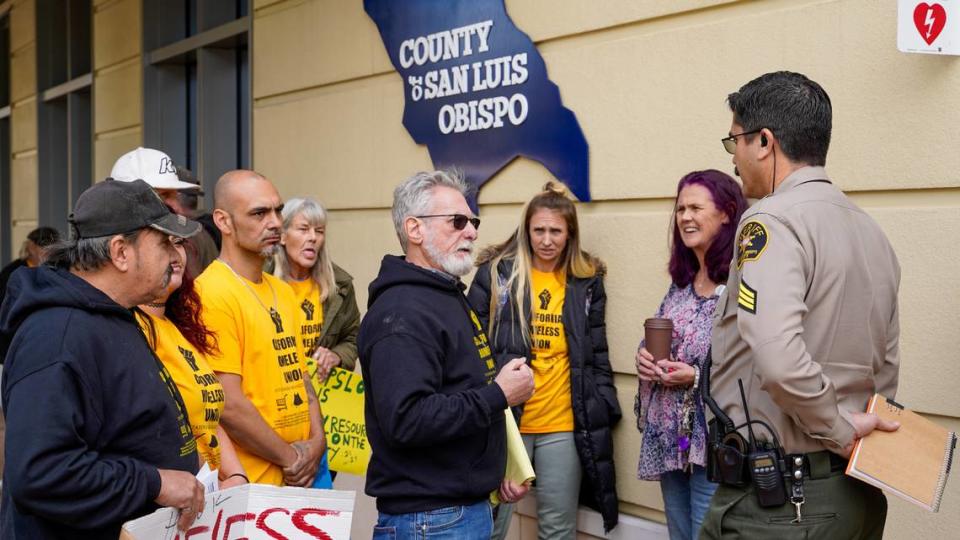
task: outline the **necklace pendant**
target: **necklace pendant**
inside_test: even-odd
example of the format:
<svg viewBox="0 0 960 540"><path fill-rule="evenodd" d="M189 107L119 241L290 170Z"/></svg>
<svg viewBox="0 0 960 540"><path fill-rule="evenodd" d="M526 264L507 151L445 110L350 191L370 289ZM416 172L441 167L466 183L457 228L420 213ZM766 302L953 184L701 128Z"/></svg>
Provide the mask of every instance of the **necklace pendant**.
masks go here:
<svg viewBox="0 0 960 540"><path fill-rule="evenodd" d="M280 315L277 310L273 306L269 310L270 317L275 326L276 332L279 334L283 332L282 320Z"/></svg>

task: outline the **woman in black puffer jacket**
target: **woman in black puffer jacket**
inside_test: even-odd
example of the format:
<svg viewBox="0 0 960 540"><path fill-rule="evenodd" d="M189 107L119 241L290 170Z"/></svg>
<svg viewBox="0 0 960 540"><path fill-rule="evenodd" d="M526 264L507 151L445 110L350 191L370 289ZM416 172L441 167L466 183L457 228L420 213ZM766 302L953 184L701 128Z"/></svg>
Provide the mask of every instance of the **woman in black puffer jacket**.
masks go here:
<svg viewBox="0 0 960 540"><path fill-rule="evenodd" d="M535 396L515 411L526 448L532 460L537 477L539 538L574 538L576 534L576 515L578 500L601 513L607 532L617 524L618 512L611 429L621 417L608 356L605 321L604 263L581 250L576 209L563 185L550 182L524 206L522 224L506 242L486 249L477 260L480 266L467 296L488 332L498 364L515 357L526 357L535 377ZM499 511L493 538L504 538L509 525L512 504Z"/></svg>

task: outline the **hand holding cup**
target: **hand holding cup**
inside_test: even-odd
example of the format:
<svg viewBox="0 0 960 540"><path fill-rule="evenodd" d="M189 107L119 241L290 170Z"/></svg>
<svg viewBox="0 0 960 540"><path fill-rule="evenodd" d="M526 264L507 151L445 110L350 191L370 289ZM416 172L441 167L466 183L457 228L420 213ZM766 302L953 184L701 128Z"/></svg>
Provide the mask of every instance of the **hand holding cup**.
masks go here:
<svg viewBox="0 0 960 540"><path fill-rule="evenodd" d="M657 381L657 376L655 372L656 365L652 354L644 347L640 347L638 350L635 358L636 362L636 367L639 379L643 381L652 382Z"/></svg>

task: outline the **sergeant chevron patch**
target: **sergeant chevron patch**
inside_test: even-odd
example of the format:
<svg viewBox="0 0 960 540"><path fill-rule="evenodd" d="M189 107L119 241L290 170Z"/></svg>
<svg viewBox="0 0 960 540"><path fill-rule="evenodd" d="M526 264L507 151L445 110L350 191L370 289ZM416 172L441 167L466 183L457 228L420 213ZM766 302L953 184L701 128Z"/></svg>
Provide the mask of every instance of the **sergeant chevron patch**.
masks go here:
<svg viewBox="0 0 960 540"><path fill-rule="evenodd" d="M756 314L757 291L753 289L741 278L739 286L738 297L738 306L751 314Z"/></svg>

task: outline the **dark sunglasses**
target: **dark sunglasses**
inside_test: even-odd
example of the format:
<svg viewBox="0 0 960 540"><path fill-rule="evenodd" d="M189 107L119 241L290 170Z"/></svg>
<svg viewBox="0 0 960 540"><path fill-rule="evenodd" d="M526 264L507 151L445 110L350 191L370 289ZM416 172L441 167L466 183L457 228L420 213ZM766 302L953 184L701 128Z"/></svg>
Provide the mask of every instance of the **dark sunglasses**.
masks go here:
<svg viewBox="0 0 960 540"><path fill-rule="evenodd" d="M438 215L429 215L413 216L419 219L441 217L449 217L453 218L451 221L456 230L463 230L466 226L468 222L473 225L474 229L478 230L480 225L480 219L476 217L472 217L472 218L462 214L440 214Z"/></svg>

